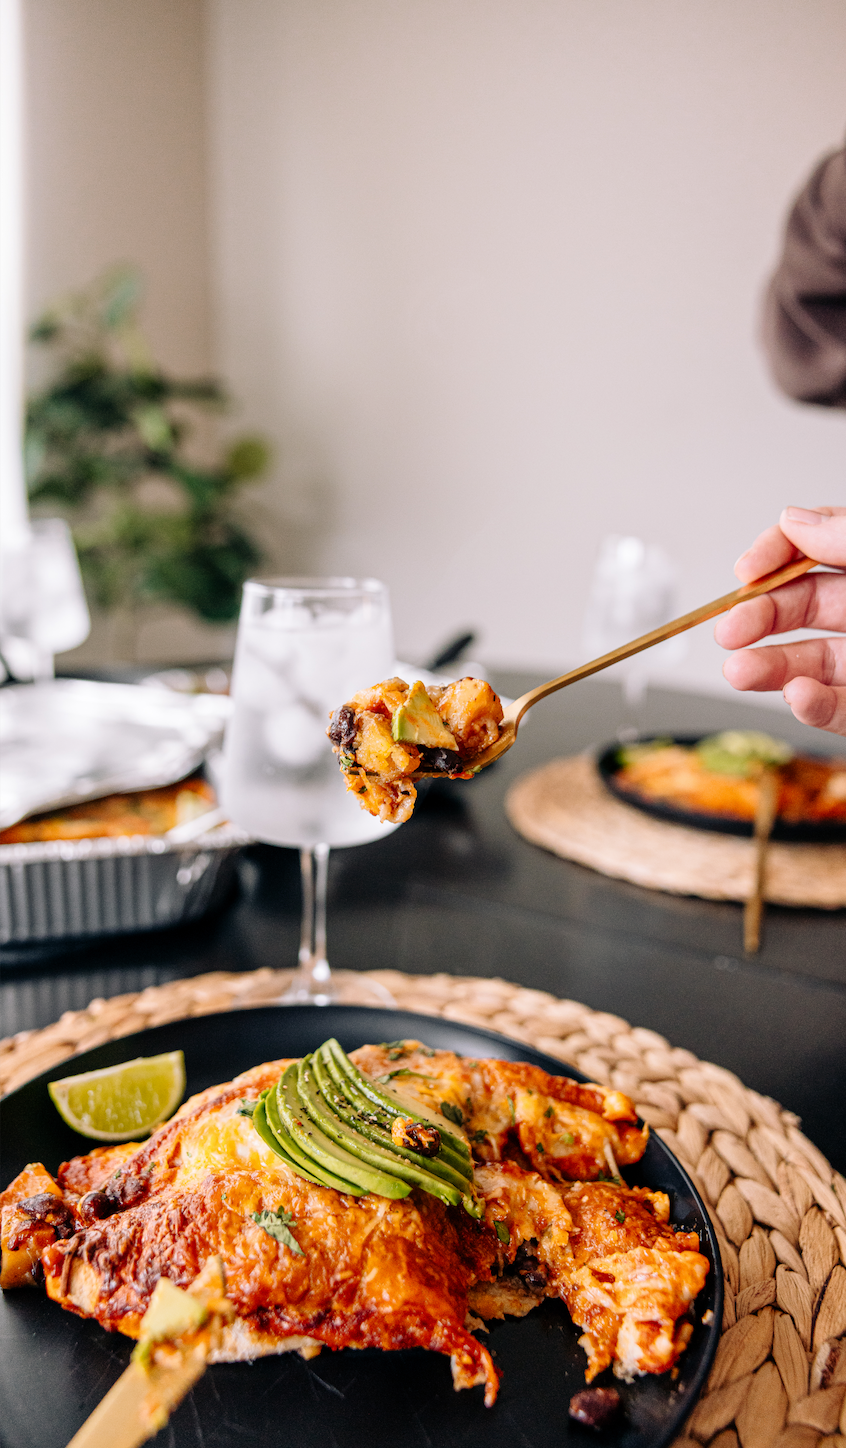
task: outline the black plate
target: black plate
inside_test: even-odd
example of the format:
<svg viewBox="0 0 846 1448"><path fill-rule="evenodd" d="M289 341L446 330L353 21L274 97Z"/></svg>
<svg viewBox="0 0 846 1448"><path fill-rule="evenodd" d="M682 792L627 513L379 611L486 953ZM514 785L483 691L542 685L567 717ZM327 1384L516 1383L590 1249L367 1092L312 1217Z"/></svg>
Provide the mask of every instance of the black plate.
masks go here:
<svg viewBox="0 0 846 1448"><path fill-rule="evenodd" d="M604 784L617 799L658 819L703 830L751 838L754 832L753 821L701 811L690 810L622 788L616 778L620 768L616 758L621 745L616 743L604 749L598 757L597 767ZM836 821L796 823L777 818L770 837L775 840L798 843L846 843L846 824ZM694 745L707 736L684 735L671 738L672 743L687 746Z"/></svg>
<svg viewBox="0 0 846 1448"><path fill-rule="evenodd" d="M660 1448L675 1438L707 1375L719 1339L723 1289L719 1255L706 1211L690 1181L662 1141L653 1134L642 1162L625 1173L630 1184L658 1187L671 1193L673 1221L698 1230L712 1269L696 1306L696 1328L675 1382L668 1376L621 1385L626 1418L601 1437L568 1421L568 1398L584 1385L585 1358L563 1304L549 1300L525 1319L493 1323L487 1341L504 1376L497 1405L487 1411L479 1388L455 1394L446 1358L422 1351L326 1351L308 1364L294 1354L211 1368L174 1415L160 1442L175 1448L363 1448L561 1448L566 1442L612 1448ZM363 1043L407 1037L473 1056L527 1061L554 1073L584 1076L523 1045L470 1026L404 1012L352 1007L270 1007L179 1021L117 1040L74 1058L73 1069L86 1070L181 1047L185 1051L189 1094L226 1080L260 1061L303 1054L334 1033L348 1051ZM5 1448L63 1448L128 1363L132 1342L64 1311L34 1289L0 1293L0 1440ZM7 1184L29 1161L42 1160L49 1169L91 1147L63 1123L48 1098L47 1084L57 1067L8 1095L0 1105L0 1183ZM715 1316L707 1327L699 1320L709 1307Z"/></svg>

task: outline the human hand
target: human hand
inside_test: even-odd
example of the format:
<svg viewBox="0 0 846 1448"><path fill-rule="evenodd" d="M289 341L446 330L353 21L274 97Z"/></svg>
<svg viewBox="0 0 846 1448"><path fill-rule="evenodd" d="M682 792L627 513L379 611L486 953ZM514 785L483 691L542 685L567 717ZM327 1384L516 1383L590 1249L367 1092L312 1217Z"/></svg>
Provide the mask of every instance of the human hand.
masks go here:
<svg viewBox="0 0 846 1448"><path fill-rule="evenodd" d="M768 636L803 628L819 628L846 634L846 571L839 573L808 574L765 595L740 603L718 620L714 631L718 645L736 651L723 667L724 675L737 690L767 691L781 689L797 720L846 737L846 637L817 639L753 649L746 647ZM803 555L838 569L846 570L846 508L822 507L814 511L793 507L783 510L778 524L764 531L735 564L735 574L746 584Z"/></svg>

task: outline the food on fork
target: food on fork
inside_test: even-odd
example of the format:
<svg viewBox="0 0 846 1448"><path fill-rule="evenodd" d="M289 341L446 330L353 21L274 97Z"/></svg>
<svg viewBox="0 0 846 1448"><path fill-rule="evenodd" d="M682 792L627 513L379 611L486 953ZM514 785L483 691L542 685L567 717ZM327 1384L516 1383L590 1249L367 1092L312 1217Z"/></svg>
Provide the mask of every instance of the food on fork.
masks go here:
<svg viewBox="0 0 846 1448"><path fill-rule="evenodd" d="M827 759L796 755L788 744L758 731L729 730L686 746L662 738L624 746L617 752L619 767L613 782L622 791L686 809L751 821L755 819L761 780L766 771L778 771L778 817L790 823L846 822L846 759Z"/></svg>
<svg viewBox="0 0 846 1448"><path fill-rule="evenodd" d="M474 759L498 739L503 713L501 701L488 683L467 676L448 685L425 685L419 680L410 685L396 676L359 693L334 712L327 732L345 775L347 789L358 796L361 807L385 822L403 822L411 816L416 796L415 779L428 773L466 779L474 775Z"/></svg>
<svg viewBox="0 0 846 1448"><path fill-rule="evenodd" d="M222 1323L208 1360L229 1363L292 1350L309 1359L325 1348L425 1348L449 1356L456 1389L482 1385L488 1407L496 1400L500 1376L485 1345L474 1336L484 1318L522 1317L545 1298L561 1299L580 1331L588 1382L609 1365L623 1379L671 1370L693 1332L692 1305L710 1270L695 1231L673 1229L666 1193L625 1185L620 1172L642 1158L649 1135L622 1092L555 1076L528 1064L466 1058L410 1040L364 1046L349 1056L331 1039L300 1061L272 1061L190 1099L145 1142L102 1147L61 1165L54 1178L41 1164L30 1164L1 1195L2 1287L44 1284L51 1300L110 1329L138 1338L157 1282L190 1289L213 1259L219 1260L234 1316Z"/></svg>

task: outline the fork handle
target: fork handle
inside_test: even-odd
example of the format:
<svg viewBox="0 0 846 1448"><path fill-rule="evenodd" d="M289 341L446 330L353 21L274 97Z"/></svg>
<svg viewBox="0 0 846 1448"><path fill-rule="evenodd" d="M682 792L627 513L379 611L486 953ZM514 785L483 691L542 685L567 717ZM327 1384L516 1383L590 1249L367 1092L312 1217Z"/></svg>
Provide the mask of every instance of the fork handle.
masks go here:
<svg viewBox="0 0 846 1448"><path fill-rule="evenodd" d="M559 677L541 685L520 697L506 711L503 721L516 725L528 709L540 700L568 685L598 672L729 610L736 604L769 592L800 577L816 566L816 560L803 557L655 629L624 645Z"/></svg>

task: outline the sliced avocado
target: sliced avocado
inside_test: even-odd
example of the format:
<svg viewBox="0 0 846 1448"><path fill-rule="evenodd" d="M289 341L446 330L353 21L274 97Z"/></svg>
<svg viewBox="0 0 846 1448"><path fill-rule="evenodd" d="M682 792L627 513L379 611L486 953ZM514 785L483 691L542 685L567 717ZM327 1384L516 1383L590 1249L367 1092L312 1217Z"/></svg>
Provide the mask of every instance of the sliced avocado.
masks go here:
<svg viewBox="0 0 846 1448"><path fill-rule="evenodd" d="M284 1162L290 1169L317 1185L328 1185L316 1176L308 1172L291 1157L271 1130L267 1118L264 1100L260 1100L256 1105L253 1115L253 1124L259 1136Z"/></svg>
<svg viewBox="0 0 846 1448"><path fill-rule="evenodd" d="M336 1040L330 1039L321 1049L328 1053L327 1058L332 1061L346 1090L353 1091L357 1103L358 1096L368 1103L371 1111L384 1113L388 1130L395 1116L402 1115L425 1124L435 1125L441 1133L441 1150L463 1166L471 1163L471 1153L465 1141L451 1130L443 1113L431 1111L418 1102L412 1102L381 1086L358 1070Z"/></svg>
<svg viewBox="0 0 846 1448"><path fill-rule="evenodd" d="M351 1184L344 1178L311 1159L297 1144L286 1129L280 1118L277 1103L276 1086L269 1091L265 1104L267 1122L282 1151L290 1158L294 1169L299 1174L319 1184L353 1195L362 1195L361 1186Z"/></svg>
<svg viewBox="0 0 846 1448"><path fill-rule="evenodd" d="M392 736L395 741L434 748L441 748L457 751L458 745L453 735L443 722L431 701L422 682L417 680L412 686L406 699L393 713L392 724Z"/></svg>
<svg viewBox="0 0 846 1448"><path fill-rule="evenodd" d="M439 1153L432 1157L425 1157L410 1148L401 1148L394 1140L389 1130L361 1117L339 1090L326 1067L321 1048L314 1055L311 1063L317 1085L321 1095L335 1114L352 1129L374 1145L393 1155L402 1157L458 1188L460 1192L466 1192L472 1176L472 1168L469 1164L461 1170Z"/></svg>
<svg viewBox="0 0 846 1448"><path fill-rule="evenodd" d="M387 1110L370 1101L358 1088L355 1082L346 1075L325 1044L319 1048L321 1063L340 1096L356 1114L359 1119L379 1126L386 1131L390 1131L392 1118Z"/></svg>
<svg viewBox="0 0 846 1448"><path fill-rule="evenodd" d="M389 1151L369 1140L353 1126L334 1113L325 1097L321 1093L313 1067L312 1057L306 1056L299 1064L297 1082L299 1098L314 1123L331 1139L365 1163L411 1184L420 1187L449 1205L458 1206L467 1183L462 1179L460 1191L450 1182L414 1162L410 1155Z"/></svg>
<svg viewBox="0 0 846 1448"><path fill-rule="evenodd" d="M191 1331L196 1331L206 1321L208 1314L207 1308L200 1298L192 1295L177 1286L166 1277L160 1277L152 1293L149 1307L141 1320L140 1329L140 1341L148 1343L171 1340Z"/></svg>
<svg viewBox="0 0 846 1448"><path fill-rule="evenodd" d="M281 1120L296 1144L313 1162L358 1184L366 1192L372 1192L394 1199L406 1198L411 1189L407 1183L365 1163L325 1134L308 1115L300 1098L297 1083L298 1066L292 1063L284 1073L276 1089L276 1100Z"/></svg>
<svg viewBox="0 0 846 1448"><path fill-rule="evenodd" d="M355 1113L358 1121L379 1126L389 1134L393 1119L400 1114L424 1124L437 1126L441 1135L440 1157L446 1160L460 1173L468 1178L472 1173L472 1160L468 1147L449 1130L443 1117L427 1111L421 1106L385 1096L384 1101L390 1100L390 1108L380 1102L378 1088L358 1071L336 1041L329 1041L319 1048L320 1059L338 1091ZM366 1094L358 1083L366 1083L373 1091ZM332 1046L337 1050L337 1056L333 1055Z"/></svg>
<svg viewBox="0 0 846 1448"><path fill-rule="evenodd" d="M437 1125L441 1136L440 1161L445 1160L460 1173L467 1173L468 1189L462 1197L462 1204L470 1216L479 1219L483 1214L484 1208L475 1192L472 1179L472 1159L467 1144L450 1132L443 1116L427 1112L422 1107L416 1111L384 1091L357 1069L334 1037L320 1048L321 1056L331 1069L331 1074L342 1093L361 1110L360 1101L366 1112L383 1113L391 1118L402 1114L424 1123Z"/></svg>
<svg viewBox="0 0 846 1448"><path fill-rule="evenodd" d="M405 1115L424 1123L437 1125L441 1133L442 1151L454 1153L463 1162L470 1161L470 1152L465 1142L449 1129L444 1115L426 1111L422 1106L411 1107L361 1073L351 1061L337 1041L333 1038L324 1044L323 1050L328 1052L347 1081L362 1094L378 1110L386 1111L391 1119L398 1115Z"/></svg>

